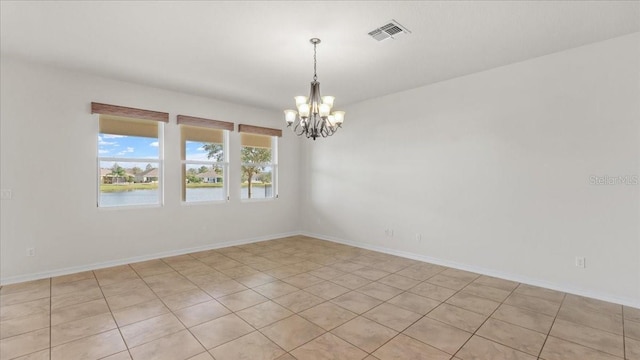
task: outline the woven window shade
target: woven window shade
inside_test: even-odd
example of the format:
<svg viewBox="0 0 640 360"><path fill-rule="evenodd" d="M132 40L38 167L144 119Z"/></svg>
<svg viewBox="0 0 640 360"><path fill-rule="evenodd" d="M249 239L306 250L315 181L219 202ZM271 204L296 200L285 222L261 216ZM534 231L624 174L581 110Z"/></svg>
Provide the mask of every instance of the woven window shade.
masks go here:
<svg viewBox="0 0 640 360"><path fill-rule="evenodd" d="M142 120L134 118L130 118L118 116L106 115L100 115L99 120L99 133L127 136L132 136L152 138L158 138L158 125L157 121Z"/></svg>
<svg viewBox="0 0 640 360"><path fill-rule="evenodd" d="M224 138L223 130L190 126L185 125L181 125L181 155L183 160L186 159L185 149L187 141L192 141L197 142L208 143L223 144Z"/></svg>
<svg viewBox="0 0 640 360"><path fill-rule="evenodd" d="M241 132L241 146L264 148L272 148L272 137L275 136L279 137L282 136L282 130L269 128L259 127L250 125L240 124L239 127L239 132Z"/></svg>

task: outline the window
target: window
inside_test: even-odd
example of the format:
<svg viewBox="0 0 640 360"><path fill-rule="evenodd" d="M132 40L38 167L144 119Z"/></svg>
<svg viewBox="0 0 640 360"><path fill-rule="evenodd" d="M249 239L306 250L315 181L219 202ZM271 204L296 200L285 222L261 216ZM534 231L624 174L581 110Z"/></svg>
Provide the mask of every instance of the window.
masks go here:
<svg viewBox="0 0 640 360"><path fill-rule="evenodd" d="M246 125L240 125L239 130L241 133L241 199L254 199L277 198L277 137L281 135L281 130L264 128Z"/></svg>
<svg viewBox="0 0 640 360"><path fill-rule="evenodd" d="M182 186L182 200L186 202L204 202L228 200L228 155L226 149L229 130L233 131L234 123L197 118L182 115L178 115L178 122L181 132Z"/></svg>
<svg viewBox="0 0 640 360"><path fill-rule="evenodd" d="M162 171L163 167L162 152L162 135L163 127L160 121L168 121L168 114L96 103L92 103L92 113L99 113L99 127L97 139L98 145L98 207L111 207L141 205L160 205L162 201Z"/></svg>

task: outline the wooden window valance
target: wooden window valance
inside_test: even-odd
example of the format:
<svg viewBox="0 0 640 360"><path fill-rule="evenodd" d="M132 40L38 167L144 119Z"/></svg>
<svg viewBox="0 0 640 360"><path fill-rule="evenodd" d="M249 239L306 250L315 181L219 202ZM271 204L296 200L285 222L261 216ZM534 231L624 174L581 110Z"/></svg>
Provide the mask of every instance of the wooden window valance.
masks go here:
<svg viewBox="0 0 640 360"><path fill-rule="evenodd" d="M238 130L239 132L260 135L273 136L282 137L282 130L278 129L269 128L249 125L244 124L240 124Z"/></svg>
<svg viewBox="0 0 640 360"><path fill-rule="evenodd" d="M94 114L108 115L127 118L136 119L153 120L168 123L169 119L169 114L167 113L140 109L107 104L92 102L91 105L91 113Z"/></svg>
<svg viewBox="0 0 640 360"><path fill-rule="evenodd" d="M183 115L177 115L177 123L183 125L202 127L232 131L234 130L234 123L230 122L202 118Z"/></svg>

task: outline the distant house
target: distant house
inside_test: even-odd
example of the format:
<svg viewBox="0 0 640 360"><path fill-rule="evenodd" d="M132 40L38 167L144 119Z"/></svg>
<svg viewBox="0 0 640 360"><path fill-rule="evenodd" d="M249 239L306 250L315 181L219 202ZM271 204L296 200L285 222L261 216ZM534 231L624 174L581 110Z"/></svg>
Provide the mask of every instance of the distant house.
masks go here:
<svg viewBox="0 0 640 360"><path fill-rule="evenodd" d="M159 177L157 168L151 168L153 169L146 170L139 174L135 175L135 181L139 183L148 183L157 182Z"/></svg>
<svg viewBox="0 0 640 360"><path fill-rule="evenodd" d="M215 170L211 169L204 173L197 174L196 177L201 178L204 183L219 183L223 181L222 176L222 175L215 172Z"/></svg>
<svg viewBox="0 0 640 360"><path fill-rule="evenodd" d="M112 169L108 168L101 168L100 171L101 184L116 184L127 183L129 178L134 176L133 175L127 172L122 176L116 176L112 174Z"/></svg>

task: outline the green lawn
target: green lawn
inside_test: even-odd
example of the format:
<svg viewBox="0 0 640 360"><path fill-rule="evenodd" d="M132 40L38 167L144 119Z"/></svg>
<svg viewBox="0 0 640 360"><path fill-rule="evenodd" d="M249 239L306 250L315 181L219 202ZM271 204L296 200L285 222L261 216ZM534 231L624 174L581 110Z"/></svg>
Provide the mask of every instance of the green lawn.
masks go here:
<svg viewBox="0 0 640 360"><path fill-rule="evenodd" d="M137 190L153 190L158 188L158 183L124 183L120 184L100 184L100 192L119 192ZM185 186L188 188L219 188L223 187L223 183L189 183ZM264 188L266 185L271 186L271 183L252 183L252 188ZM244 188L248 187L247 186L247 182L240 185Z"/></svg>

